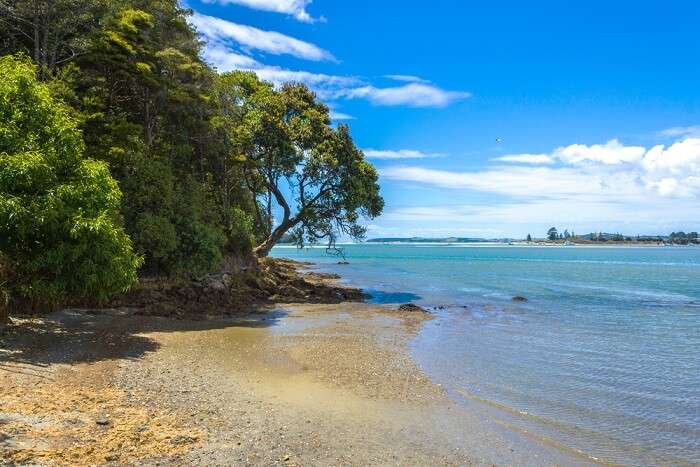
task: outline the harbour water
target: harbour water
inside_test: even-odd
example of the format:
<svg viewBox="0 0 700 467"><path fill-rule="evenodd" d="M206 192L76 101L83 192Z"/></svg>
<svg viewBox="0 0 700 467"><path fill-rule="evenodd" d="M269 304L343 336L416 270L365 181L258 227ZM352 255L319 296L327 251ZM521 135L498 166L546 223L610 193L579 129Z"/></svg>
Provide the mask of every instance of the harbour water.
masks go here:
<svg viewBox="0 0 700 467"><path fill-rule="evenodd" d="M700 247L540 247L457 244L355 244L342 246L348 264L338 264L340 258L328 255L323 248L276 247L272 254L316 263L318 269L339 273L347 283L366 289L375 304L415 302L431 309L437 318L427 322L410 346L415 359L434 380L444 385L455 399L465 404L484 404L493 408L503 425L603 462L642 465L700 465ZM526 297L527 301L513 301L514 296Z"/></svg>

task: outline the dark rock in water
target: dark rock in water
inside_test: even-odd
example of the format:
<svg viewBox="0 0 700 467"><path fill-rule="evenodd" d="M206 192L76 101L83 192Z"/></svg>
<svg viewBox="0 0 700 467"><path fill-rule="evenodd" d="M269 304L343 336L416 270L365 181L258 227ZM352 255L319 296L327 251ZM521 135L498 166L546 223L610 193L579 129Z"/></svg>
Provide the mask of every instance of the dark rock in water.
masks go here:
<svg viewBox="0 0 700 467"><path fill-rule="evenodd" d="M351 264L347 261L340 261L336 264L343 265Z"/></svg>
<svg viewBox="0 0 700 467"><path fill-rule="evenodd" d="M524 302L529 300L527 298L522 296L516 295L517 296L513 296L512 299L513 301Z"/></svg>
<svg viewBox="0 0 700 467"><path fill-rule="evenodd" d="M411 303L406 303L408 304L403 304L399 306L398 310L404 312L420 312L427 313L429 312L425 309L415 304Z"/></svg>

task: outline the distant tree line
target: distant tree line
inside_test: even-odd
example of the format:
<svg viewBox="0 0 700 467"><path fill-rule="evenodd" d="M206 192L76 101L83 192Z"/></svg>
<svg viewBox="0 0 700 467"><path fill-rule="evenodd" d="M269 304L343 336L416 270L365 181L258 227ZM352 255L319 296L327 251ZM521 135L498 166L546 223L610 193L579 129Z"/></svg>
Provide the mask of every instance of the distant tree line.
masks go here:
<svg viewBox="0 0 700 467"><path fill-rule="evenodd" d="M675 244L687 245L688 244L696 244L700 243L699 237L697 232L691 232L687 233L680 231L682 232L672 232L669 236L669 242Z"/></svg>
<svg viewBox="0 0 700 467"><path fill-rule="evenodd" d="M640 242L664 242L683 245L694 244L699 244L700 240L697 232L673 232L666 237L662 236L628 236L617 233L605 233L601 232L593 233L577 236L573 231L569 232L566 228L563 233L559 232L556 227L551 227L546 233L545 238L550 241L573 239L590 241L595 242L631 242L635 241ZM532 237L529 233L526 238L527 242L532 242Z"/></svg>
<svg viewBox="0 0 700 467"><path fill-rule="evenodd" d="M176 0L0 0L0 300L9 306L35 308L84 299L98 302L133 285L138 275L200 277L219 268L227 255L262 257L285 235L298 245L320 242L331 244L341 235L360 238L366 233L359 221L379 215L383 207L376 171L354 144L347 125L332 126L328 108L304 85L291 82L278 89L249 72L218 73L202 60L200 38L186 20L190 12Z"/></svg>
<svg viewBox="0 0 700 467"><path fill-rule="evenodd" d="M554 241L558 239L568 239L576 236L572 230L571 234L566 228L563 233L559 233L556 227L552 227L547 231L546 238L551 241Z"/></svg>

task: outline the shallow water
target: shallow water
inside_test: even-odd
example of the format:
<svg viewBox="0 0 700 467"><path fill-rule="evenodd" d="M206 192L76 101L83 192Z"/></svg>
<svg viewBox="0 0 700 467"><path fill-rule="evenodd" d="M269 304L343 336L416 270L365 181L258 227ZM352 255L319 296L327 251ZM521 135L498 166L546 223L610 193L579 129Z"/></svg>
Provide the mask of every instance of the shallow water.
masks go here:
<svg viewBox="0 0 700 467"><path fill-rule="evenodd" d="M344 246L349 265L336 265L339 258L326 255L325 250L276 247L272 255L316 262L321 269L340 273L348 283L368 290L374 303L400 303L412 301L434 308L437 319L427 322L411 346L415 358L434 379L446 386L454 398L468 404L475 400L496 408L503 422L512 428L608 462L631 464L700 464L700 248L608 247L553 247L410 245L365 244ZM528 302L512 302L513 295L527 296Z"/></svg>

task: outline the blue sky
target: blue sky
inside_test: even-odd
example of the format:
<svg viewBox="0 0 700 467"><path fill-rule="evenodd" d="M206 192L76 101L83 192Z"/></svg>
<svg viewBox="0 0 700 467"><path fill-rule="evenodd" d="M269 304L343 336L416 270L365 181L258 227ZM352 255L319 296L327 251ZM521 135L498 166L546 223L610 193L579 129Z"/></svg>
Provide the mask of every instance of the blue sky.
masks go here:
<svg viewBox="0 0 700 467"><path fill-rule="evenodd" d="M455 1L223 0L187 0L187 5L195 11L192 21L206 40L205 57L220 70L251 69L276 84L289 80L306 82L333 110L335 118L349 124L356 142L379 169L386 204L385 215L369 223L369 236L436 236L521 237L529 233L541 237L551 225L581 233L600 230L636 234L700 229L700 1L475 2Z"/></svg>

